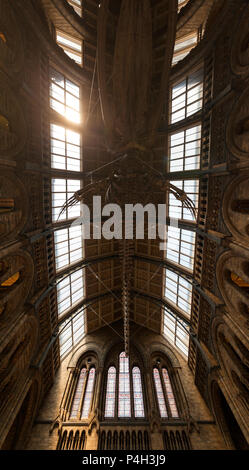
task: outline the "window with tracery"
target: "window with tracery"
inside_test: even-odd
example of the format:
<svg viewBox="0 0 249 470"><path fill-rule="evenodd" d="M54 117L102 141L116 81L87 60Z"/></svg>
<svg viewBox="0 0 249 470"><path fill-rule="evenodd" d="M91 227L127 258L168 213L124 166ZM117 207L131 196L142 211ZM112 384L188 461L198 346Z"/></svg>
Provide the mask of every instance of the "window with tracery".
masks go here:
<svg viewBox="0 0 249 470"><path fill-rule="evenodd" d="M131 417L131 411L130 388L130 380L129 363L129 359L122 351L119 358L119 381L118 404L118 417Z"/></svg>
<svg viewBox="0 0 249 470"><path fill-rule="evenodd" d="M110 367L108 371L107 384L106 394L105 409L105 417L113 418L115 414L115 402L116 382L116 368L114 367Z"/></svg>
<svg viewBox="0 0 249 470"><path fill-rule="evenodd" d="M108 367L107 376L104 407L105 405L104 416L106 419L111 418L128 418L132 417L137 418L145 418L144 396L141 369L136 365L131 363L130 357L126 357L125 352L120 352L117 363L117 368L113 366Z"/></svg>
<svg viewBox="0 0 249 470"><path fill-rule="evenodd" d="M153 369L153 376L158 406L160 413L161 419L178 419L179 415L171 382L168 371L165 367L161 368L155 367Z"/></svg>
<svg viewBox="0 0 249 470"><path fill-rule="evenodd" d="M133 367L132 371L133 385L134 405L134 414L136 418L144 418L144 408L143 395L141 377L141 373L139 368L137 367Z"/></svg>
<svg viewBox="0 0 249 470"><path fill-rule="evenodd" d="M80 372L72 402L70 414L70 419L83 420L87 420L89 416L91 410L94 393L96 371L95 367L91 367L88 371L84 366Z"/></svg>

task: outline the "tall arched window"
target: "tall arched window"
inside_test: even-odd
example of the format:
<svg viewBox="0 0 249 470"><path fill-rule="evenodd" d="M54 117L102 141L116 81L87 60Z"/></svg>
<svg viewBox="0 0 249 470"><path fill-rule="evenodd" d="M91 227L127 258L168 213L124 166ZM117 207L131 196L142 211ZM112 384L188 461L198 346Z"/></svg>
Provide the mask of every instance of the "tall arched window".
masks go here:
<svg viewBox="0 0 249 470"><path fill-rule="evenodd" d="M81 417L83 419L87 419L89 415L90 408L92 400L93 392L95 377L95 368L91 368L89 372L84 399L83 403L83 407Z"/></svg>
<svg viewBox="0 0 249 470"><path fill-rule="evenodd" d="M131 412L130 389L130 384L129 363L129 359L123 351L119 357L119 385L118 408L118 417L131 417Z"/></svg>
<svg viewBox="0 0 249 470"><path fill-rule="evenodd" d="M80 407L81 399L84 387L84 385L86 374L86 368L83 368L81 371L78 381L75 393L71 410L70 418L77 418Z"/></svg>
<svg viewBox="0 0 249 470"><path fill-rule="evenodd" d="M113 418L115 415L115 401L116 381L116 368L114 367L110 367L108 371L107 385L106 394L105 411L105 415L106 419L108 417Z"/></svg>
<svg viewBox="0 0 249 470"><path fill-rule="evenodd" d="M135 417L145 418L144 417L144 408L143 395L141 377L141 373L139 368L137 367L133 367L132 371L133 385L134 405L134 413Z"/></svg>
<svg viewBox="0 0 249 470"><path fill-rule="evenodd" d="M134 363L134 359L126 356L124 352L121 352L116 359L116 368L113 364L108 368L106 385L104 418L128 418L132 417L141 419L145 418L145 412L143 387L141 371L138 365Z"/></svg>
<svg viewBox="0 0 249 470"><path fill-rule="evenodd" d="M153 370L153 375L158 405L160 413L161 418L166 419L174 418L175 419L179 418L179 415L174 395L169 375L167 369L165 368L160 369L155 366Z"/></svg>
<svg viewBox="0 0 249 470"><path fill-rule="evenodd" d="M73 400L70 415L70 419L87 419L91 410L91 406L93 397L95 378L95 374L96 372L95 367L91 367L89 371L84 367L81 370L78 380Z"/></svg>
<svg viewBox="0 0 249 470"><path fill-rule="evenodd" d="M154 368L153 372L155 384L156 391L159 409L160 411L161 418L166 418L168 417L165 400L164 394L163 392L161 380L159 370L156 368Z"/></svg>

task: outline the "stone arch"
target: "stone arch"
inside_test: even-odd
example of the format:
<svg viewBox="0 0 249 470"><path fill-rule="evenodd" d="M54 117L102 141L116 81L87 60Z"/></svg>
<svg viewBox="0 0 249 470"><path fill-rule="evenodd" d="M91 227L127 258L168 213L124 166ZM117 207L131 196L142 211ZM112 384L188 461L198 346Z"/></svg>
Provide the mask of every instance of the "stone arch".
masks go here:
<svg viewBox="0 0 249 470"><path fill-rule="evenodd" d="M245 356L245 348L241 341L237 338L235 334L223 320L216 320L213 324L213 342L222 370L225 371L227 376L232 384L237 387L238 383L234 379L234 373L237 376L243 385L249 388L249 382L247 378L249 369L249 357L248 352ZM239 388L237 392L240 392ZM248 396L249 398L249 391Z"/></svg>
<svg viewBox="0 0 249 470"><path fill-rule="evenodd" d="M217 264L216 271L217 282L220 292L227 306L229 315L233 321L242 323L243 324L248 324L249 318L249 297L247 283L249 286L249 262L247 258L242 256L239 256L231 251L227 251L219 257ZM244 286L242 285L238 285L233 279L233 274L243 281Z"/></svg>
<svg viewBox="0 0 249 470"><path fill-rule="evenodd" d="M0 78L0 114L4 119L4 125L0 125L0 156L6 159L11 159L23 150L25 143L26 143L27 129L22 109L20 105L20 100L4 81Z"/></svg>
<svg viewBox="0 0 249 470"><path fill-rule="evenodd" d="M76 368L81 360L82 356L83 357L91 351L97 356L99 362L99 366L103 368L103 350L102 350L100 345L96 344L98 343L93 341L88 341L83 339L83 344L80 344L73 352L68 363L68 368Z"/></svg>
<svg viewBox="0 0 249 470"><path fill-rule="evenodd" d="M119 370L119 357L120 353L124 351L124 344L118 340L110 346L110 343L107 351L105 355L104 368L104 373L102 379L102 390L100 394L99 401L99 406L101 413L102 418L104 418L105 408L105 400L106 396L107 384L108 371L110 367L115 367L116 373L115 403L115 421L119 420L117 407L118 399L118 388L117 386L119 378L118 374ZM135 343L131 341L129 351L129 363L130 385L131 396L130 394L131 411L132 417L134 412L133 407L133 382L132 373L133 367L138 367L141 375L141 379L143 402L145 417L148 413L148 396L146 388L146 370L145 361L143 355L140 350Z"/></svg>
<svg viewBox="0 0 249 470"><path fill-rule="evenodd" d="M23 394L23 399L20 403L16 416L10 426L6 436L1 446L1 450L23 450L28 439L31 429L34 418L36 414L39 402L40 390L40 381L38 377L30 380Z"/></svg>
<svg viewBox="0 0 249 470"><path fill-rule="evenodd" d="M159 353L168 358L168 361L170 361L170 366L173 368L179 368L180 364L173 347L169 346L169 343L168 345L165 339L163 342L161 342L151 343L150 348L150 356L154 355L155 353Z"/></svg>
<svg viewBox="0 0 249 470"><path fill-rule="evenodd" d="M25 187L18 177L13 173L3 170L5 171L1 171L0 180L0 241L6 241L7 239L16 237L24 227L28 217L28 199Z"/></svg>
<svg viewBox="0 0 249 470"><path fill-rule="evenodd" d="M187 404L185 395L183 394L183 390L178 370L179 368L179 363L176 359L173 354L168 354L171 349L165 350L160 343L156 344L154 343L150 349L150 374L152 378L153 404L154 409L157 410L158 408L158 403L156 393L156 389L154 380L153 375L153 370L157 368L161 377L162 388L164 389L164 395L168 395L166 391L165 387L163 383L162 370L165 369L167 370L169 376L173 394L176 404L178 413L178 417L182 416L186 417L188 405Z"/></svg>
<svg viewBox="0 0 249 470"><path fill-rule="evenodd" d="M225 441L228 448L234 450L248 450L249 448L248 443L239 425L229 404L229 400L228 400L219 384L216 380L213 380L211 384L211 402L214 415L221 431Z"/></svg>
<svg viewBox="0 0 249 470"><path fill-rule="evenodd" d="M242 241L248 243L249 239L249 197L248 193L249 177L249 172L243 172L243 176L235 179L229 184L225 192L222 205L223 217L226 224L228 228L235 238Z"/></svg>
<svg viewBox="0 0 249 470"><path fill-rule="evenodd" d="M27 298L32 285L34 272L34 267L32 258L29 253L19 250L3 257L1 261L0 272L0 330L8 330L10 326L10 319L12 324L15 319L19 315L23 305ZM11 278L16 275L18 275L17 281L14 284L7 286Z"/></svg>
<svg viewBox="0 0 249 470"><path fill-rule="evenodd" d="M215 377L211 375L209 386L210 396L214 401L212 405L215 410L215 414L217 414L216 408L219 402L215 402L212 386L213 380L217 381L217 386L221 388L220 392L225 396L221 400L222 402L227 401L227 406L223 403L225 408L230 405L231 409L228 414L234 415L231 419L236 421L238 426L243 434L248 428L247 424L249 417L248 407L249 393L249 380L248 382L249 360L248 354L244 345L237 336L235 332L226 324L222 318L215 318L212 327L212 335L213 343L220 366L220 371ZM249 443L249 434L247 437Z"/></svg>
<svg viewBox="0 0 249 470"><path fill-rule="evenodd" d="M249 87L247 87L236 102L230 115L227 126L226 132L226 136L227 144L231 152L239 159L245 160L247 161L249 157Z"/></svg>
<svg viewBox="0 0 249 470"><path fill-rule="evenodd" d="M20 380L21 382L25 373L28 369L37 343L38 331L38 320L33 316L29 316L25 315L11 331L10 333L1 344L0 349L0 404L5 408L9 396L18 386Z"/></svg>
<svg viewBox="0 0 249 470"><path fill-rule="evenodd" d="M246 7L240 16L239 23L236 28L231 55L231 65L232 69L235 74L245 76L249 74L249 33L248 29L249 17L249 9L247 5Z"/></svg>
<svg viewBox="0 0 249 470"><path fill-rule="evenodd" d="M20 29L16 20L15 14L8 0L0 0L0 29L1 33L0 44L0 65L8 75L15 75L19 74L22 70L24 65L24 46Z"/></svg>
<svg viewBox="0 0 249 470"><path fill-rule="evenodd" d="M85 369L85 371L80 391L81 395L79 406L77 406L77 413L75 414L81 413L83 394L85 397L85 388L88 381L88 375L91 371L91 369L95 369L94 383L94 387L92 393L91 404L90 408L91 416L95 411L96 394L98 378L99 362L99 357L100 357L96 351L95 344L89 343L84 345L84 349L82 346L80 354L78 350L77 358L75 355L73 362L67 368L71 370L66 388L65 393L62 400L62 408L61 419L64 420L72 419L71 414L75 395L80 378L82 369Z"/></svg>

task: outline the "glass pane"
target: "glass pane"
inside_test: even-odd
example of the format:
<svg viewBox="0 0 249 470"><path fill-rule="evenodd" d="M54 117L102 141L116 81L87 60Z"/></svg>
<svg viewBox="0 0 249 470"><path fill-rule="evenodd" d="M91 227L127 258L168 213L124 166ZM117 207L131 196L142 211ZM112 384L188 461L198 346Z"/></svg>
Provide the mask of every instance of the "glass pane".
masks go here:
<svg viewBox="0 0 249 470"><path fill-rule="evenodd" d="M92 401L94 385L95 375L95 368L91 368L88 375L88 379L85 393L83 406L81 418L83 419L87 419L89 415L91 405Z"/></svg>
<svg viewBox="0 0 249 470"><path fill-rule="evenodd" d="M201 125L198 126L191 127L186 130L182 132L178 132L172 135L170 139L169 158L169 172L192 170L199 169L200 167L201 138Z"/></svg>
<svg viewBox="0 0 249 470"><path fill-rule="evenodd" d="M154 367L153 372L154 379L156 391L158 402L161 418L167 418L168 416L166 407L165 400L162 387L160 375L159 371L156 367L155 369Z"/></svg>
<svg viewBox="0 0 249 470"><path fill-rule="evenodd" d="M187 76L185 80L182 82L173 86L172 88L171 111L171 123L175 123L197 112L202 108L203 104L203 69L198 69L198 70ZM186 46L185 51L181 47L183 43L177 45L178 50L175 55L173 59L173 65L180 60L182 60L189 52L192 46L190 45ZM192 41L190 38L188 41ZM193 40L193 46L195 43Z"/></svg>
<svg viewBox="0 0 249 470"><path fill-rule="evenodd" d="M79 124L80 120L80 99L79 101L80 94L80 90L79 86L68 80L61 74L51 68L50 75L50 105L54 110L68 119ZM65 51L68 53L71 51ZM78 59L78 54L76 54Z"/></svg>
<svg viewBox="0 0 249 470"><path fill-rule="evenodd" d="M69 130L61 126L51 124L51 164L52 168L59 169L71 170L76 171L80 171L81 167L80 166L81 151L80 142L80 134Z"/></svg>
<svg viewBox="0 0 249 470"><path fill-rule="evenodd" d="M179 417L178 413L174 396L168 372L164 367L162 370L162 371L165 387L169 404L171 413L173 418L177 418Z"/></svg>
<svg viewBox="0 0 249 470"><path fill-rule="evenodd" d="M81 371L78 381L75 393L71 410L70 419L78 418L77 417L78 413L82 396L83 389L86 375L86 368L83 368Z"/></svg>
<svg viewBox="0 0 249 470"><path fill-rule="evenodd" d="M60 334L59 333L60 349L60 356L62 360L64 359L83 338L85 334L85 314L83 308L81 308L74 313L72 318L66 320L61 324L59 328Z"/></svg>
<svg viewBox="0 0 249 470"><path fill-rule="evenodd" d="M55 222L63 220L76 218L80 216L80 202L75 205L75 206L67 208L64 213L60 215L61 210L64 204L69 198L73 196L75 192L79 190L81 185L81 180L69 180L61 178L57 179L52 178L52 221ZM60 218L58 220L59 214Z"/></svg>
<svg viewBox="0 0 249 470"><path fill-rule="evenodd" d="M181 319L178 319L177 316L168 309L165 308L164 313L164 327L163 332L167 340L176 347L187 357L188 356L189 342L189 325Z"/></svg>
<svg viewBox="0 0 249 470"><path fill-rule="evenodd" d="M115 367L110 367L108 371L107 386L106 392L105 413L105 417L109 417L113 418L115 414L115 400L116 380L116 371Z"/></svg>
<svg viewBox="0 0 249 470"><path fill-rule="evenodd" d="M165 298L172 302L177 306L190 318L191 311L192 293L192 284L186 280L181 276L175 273L169 269L165 269Z"/></svg>
<svg viewBox="0 0 249 470"><path fill-rule="evenodd" d="M169 202L169 217L185 220L189 220L195 222L196 219L190 210L183 207L182 201L176 199L171 193L168 198ZM189 198L190 198L195 206L196 211L198 210L199 188L199 180L189 180L173 181L172 179L171 183L177 187L184 190Z"/></svg>
<svg viewBox="0 0 249 470"><path fill-rule="evenodd" d="M140 370L138 367L134 367L132 371L133 383L134 406L134 408L135 418L144 418L145 415L144 410L143 393L142 388L141 375Z"/></svg>
<svg viewBox="0 0 249 470"><path fill-rule="evenodd" d="M119 359L119 386L118 409L118 417L131 417L130 389L130 385L129 368L129 358L125 356L125 352L121 352Z"/></svg>

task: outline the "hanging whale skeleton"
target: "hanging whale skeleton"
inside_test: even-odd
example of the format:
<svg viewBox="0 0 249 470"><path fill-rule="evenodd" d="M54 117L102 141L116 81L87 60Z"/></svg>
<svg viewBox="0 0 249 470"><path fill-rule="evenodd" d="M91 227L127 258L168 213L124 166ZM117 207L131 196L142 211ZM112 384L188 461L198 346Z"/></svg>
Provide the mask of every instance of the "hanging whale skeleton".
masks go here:
<svg viewBox="0 0 249 470"><path fill-rule="evenodd" d="M115 8L118 9L116 25L110 30L110 19L113 0L103 0L99 8L97 48L97 58L99 97L106 138L105 142L106 150L110 155L110 162L87 174L84 180L84 187L67 200L62 209L60 215L68 208L88 199L89 195L104 191L106 203L135 203L147 200L148 195L154 192L171 193L196 217L196 210L192 201L185 192L169 182L165 175L153 167L155 138L162 112L162 107L168 91L171 63L174 46L177 17L177 0L164 0L165 11L164 23L160 29L164 31L161 37L163 56L159 70L155 63L154 47L158 39L154 18L156 5L152 0L115 0ZM130 291L132 271L132 245L130 240L123 240L121 250L123 273L122 301L124 324L124 348L127 355L129 354L129 325ZM110 70L110 36L113 36L115 46L112 56L112 65Z"/></svg>

